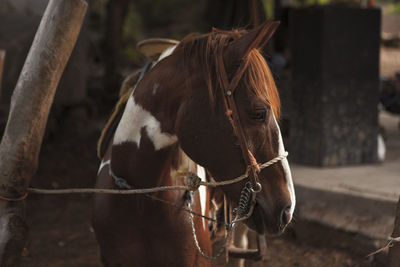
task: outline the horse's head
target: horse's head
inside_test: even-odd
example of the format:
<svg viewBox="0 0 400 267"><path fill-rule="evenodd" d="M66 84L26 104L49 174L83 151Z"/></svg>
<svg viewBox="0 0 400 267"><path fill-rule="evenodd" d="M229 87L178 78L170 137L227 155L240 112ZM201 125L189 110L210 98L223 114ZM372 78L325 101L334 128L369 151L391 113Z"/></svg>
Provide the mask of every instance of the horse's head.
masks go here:
<svg viewBox="0 0 400 267"><path fill-rule="evenodd" d="M276 27L275 23L267 23L252 31L248 32L229 32L215 31L207 35L191 38L183 41L175 53L183 53L187 60L184 64L189 71L182 74L187 80L188 91L179 109L176 124L176 131L181 145L185 152L195 161L209 170L213 177L218 180L225 180L234 178L244 173L247 168L237 138L227 117L223 94L220 70L218 66L218 54L221 52L228 79L233 80L238 68L245 65L244 72L235 90L233 95L249 149L259 163L263 163L285 152L278 123L280 106L278 94L270 71L259 50L268 40ZM253 215L246 222L249 227L260 233L278 234L282 232L287 224L291 221L295 205L295 198L291 174L287 160L282 161L262 170L259 174L259 180L262 186L262 191L257 194L256 203ZM222 188L231 201L237 202L245 182L242 182Z"/></svg>
<svg viewBox="0 0 400 267"><path fill-rule="evenodd" d="M248 148L260 164L284 153L284 148L278 123L280 106L278 93L268 66L259 51L266 43L276 28L276 23L268 22L251 31L221 31L215 30L211 33L187 38L182 41L171 55L158 63L152 70L158 75L148 75L148 79L144 78L143 85L148 90L135 92L135 97L146 109L151 110L157 105L160 111L152 113L161 123L161 131L176 135L182 148L188 156L208 170L216 180L220 181L234 178L244 173L247 168L238 139L227 116L227 111L224 101L224 70L229 81L236 79L238 68L243 70L233 91L233 96ZM291 174L287 160L283 160L262 170L258 175L262 190L257 196L253 214L246 222L249 227L260 233L278 234L282 232L287 224L291 221L295 205L295 198ZM223 191L233 203L237 203L246 180L242 182L222 187ZM153 92L153 98L148 98L149 90ZM225 66L221 69L221 60ZM150 80L156 76L158 80Z"/></svg>

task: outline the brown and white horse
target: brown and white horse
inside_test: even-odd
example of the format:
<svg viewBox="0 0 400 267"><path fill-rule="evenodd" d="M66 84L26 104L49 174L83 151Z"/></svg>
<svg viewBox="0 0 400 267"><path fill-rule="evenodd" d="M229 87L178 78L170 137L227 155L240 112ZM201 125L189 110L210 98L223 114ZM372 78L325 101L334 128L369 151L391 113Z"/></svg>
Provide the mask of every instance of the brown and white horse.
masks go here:
<svg viewBox="0 0 400 267"><path fill-rule="evenodd" d="M266 43L275 29L277 23L268 22L251 31L214 31L208 34L188 37L162 56L137 85L126 104L125 109L100 166L97 184L98 188L119 189L112 176L122 177L134 188L144 188L167 185L183 184L180 180L173 179L173 173L182 165L189 165L195 171L192 161L202 166L218 181L228 180L243 174L247 169L238 140L226 115L220 72L217 61L222 58L229 79L233 79L237 69L245 63L245 69L233 95L249 150L258 162L263 163L285 152L278 124L280 104L278 94L270 70L259 51ZM186 207L185 191L165 191L151 195L174 204L175 207L139 194L128 196L98 194L95 198L93 226L100 249L101 258L105 266L210 266L211 262L200 255L194 244L188 213L176 207ZM295 206L295 197L291 174L287 160L283 160L262 170L258 175L262 190L257 196L252 216L245 221L246 225L260 234L279 235L291 220ZM203 219L195 217L196 230L200 245L206 254L212 254L209 231ZM246 181L222 187L223 192L233 203L237 203ZM194 196L193 211L202 213L199 194L197 190Z"/></svg>

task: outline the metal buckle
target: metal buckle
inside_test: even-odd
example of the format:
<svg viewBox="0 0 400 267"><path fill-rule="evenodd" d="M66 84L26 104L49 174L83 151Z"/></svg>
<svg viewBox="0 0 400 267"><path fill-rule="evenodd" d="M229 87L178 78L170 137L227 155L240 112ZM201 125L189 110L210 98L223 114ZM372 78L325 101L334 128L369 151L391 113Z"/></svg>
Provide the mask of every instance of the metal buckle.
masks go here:
<svg viewBox="0 0 400 267"><path fill-rule="evenodd" d="M256 190L253 188L251 188L251 191L254 193L258 193L262 191L262 187L260 183L258 182L256 182L257 189Z"/></svg>

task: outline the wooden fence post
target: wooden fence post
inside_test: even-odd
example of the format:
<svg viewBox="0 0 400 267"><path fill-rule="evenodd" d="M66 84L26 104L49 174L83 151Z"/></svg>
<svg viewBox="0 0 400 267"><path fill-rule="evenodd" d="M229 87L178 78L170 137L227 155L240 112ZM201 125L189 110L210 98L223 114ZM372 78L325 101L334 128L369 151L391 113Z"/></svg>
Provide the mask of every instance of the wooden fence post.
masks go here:
<svg viewBox="0 0 400 267"><path fill-rule="evenodd" d="M87 3L83 0L50 0L42 19L14 91L11 101L11 106L6 128L0 144L0 263L0 267L18 266L20 255L25 244L27 229L24 213L24 201L11 201L12 199L17 200L24 197L31 178L37 170L38 157L49 112L57 86L76 41L87 9Z"/></svg>
<svg viewBox="0 0 400 267"><path fill-rule="evenodd" d="M400 266L400 242L395 242L391 248L389 248L389 266L392 267L396 267ZM400 197L397 205L395 223L393 232L391 237L395 238L400 237Z"/></svg>

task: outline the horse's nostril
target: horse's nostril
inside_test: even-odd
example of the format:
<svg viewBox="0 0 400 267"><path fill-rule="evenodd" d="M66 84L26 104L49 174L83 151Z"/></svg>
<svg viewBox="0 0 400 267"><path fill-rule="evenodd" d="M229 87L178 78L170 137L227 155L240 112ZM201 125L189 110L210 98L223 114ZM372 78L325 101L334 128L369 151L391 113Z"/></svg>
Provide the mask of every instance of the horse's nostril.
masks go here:
<svg viewBox="0 0 400 267"><path fill-rule="evenodd" d="M282 210L281 215L281 227L284 228L291 220L290 206L287 206L286 208Z"/></svg>

